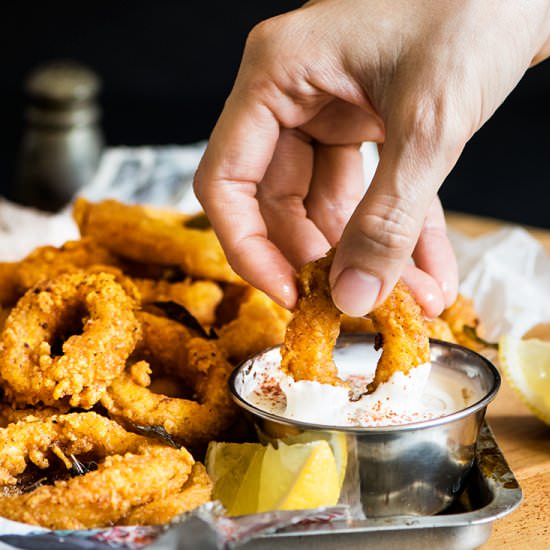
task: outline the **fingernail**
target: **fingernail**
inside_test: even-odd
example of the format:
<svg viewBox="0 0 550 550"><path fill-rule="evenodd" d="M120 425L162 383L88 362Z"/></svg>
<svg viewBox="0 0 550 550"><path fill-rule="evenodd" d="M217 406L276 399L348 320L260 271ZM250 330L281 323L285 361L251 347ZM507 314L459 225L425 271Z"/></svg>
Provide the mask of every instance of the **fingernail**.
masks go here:
<svg viewBox="0 0 550 550"><path fill-rule="evenodd" d="M297 291L295 285L293 286L287 283L282 283L276 290L275 292L268 292L269 297L279 305L287 309L293 309L296 304L297 298Z"/></svg>
<svg viewBox="0 0 550 550"><path fill-rule="evenodd" d="M445 302L445 308L450 307L456 300L456 285L451 285L446 281L441 282L441 288L444 296Z"/></svg>
<svg viewBox="0 0 550 550"><path fill-rule="evenodd" d="M347 268L338 277L332 291L333 300L338 308L345 313L351 316L357 317L365 315L372 310L375 305L381 289L381 283L379 279L368 273L352 268Z"/></svg>

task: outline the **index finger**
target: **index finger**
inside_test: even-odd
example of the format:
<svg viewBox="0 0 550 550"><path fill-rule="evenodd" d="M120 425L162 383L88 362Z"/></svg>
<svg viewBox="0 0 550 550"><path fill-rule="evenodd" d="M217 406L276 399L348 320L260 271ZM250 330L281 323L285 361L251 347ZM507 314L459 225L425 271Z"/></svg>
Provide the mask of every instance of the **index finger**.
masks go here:
<svg viewBox="0 0 550 550"><path fill-rule="evenodd" d="M235 98L234 91L229 98L212 134L207 148L195 176L194 186L195 192L209 219L234 270L252 285L262 290L283 306L292 308L297 298L294 269L275 245L268 239L267 230L256 199L257 186L262 179L272 158L279 135L279 123L274 115L266 105L250 97Z"/></svg>

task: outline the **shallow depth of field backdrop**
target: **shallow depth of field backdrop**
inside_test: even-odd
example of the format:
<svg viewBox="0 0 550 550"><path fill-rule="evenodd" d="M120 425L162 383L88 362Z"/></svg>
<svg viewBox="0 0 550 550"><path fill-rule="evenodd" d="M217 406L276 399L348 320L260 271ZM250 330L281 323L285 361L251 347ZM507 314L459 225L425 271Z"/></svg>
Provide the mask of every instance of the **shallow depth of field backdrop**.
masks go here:
<svg viewBox="0 0 550 550"><path fill-rule="evenodd" d="M87 64L104 80L100 100L103 111L102 126L108 145L183 144L207 138L234 80L247 32L260 20L299 6L301 2L289 0L266 1L240 0L229 2L214 0L206 2L180 0L149 2L136 0L132 2L81 2L74 4L31 2L5 3L0 20L0 167L0 193L9 197L13 192L15 164L23 126L23 80L31 68L51 59L68 58ZM457 165L443 186L441 195L446 208L495 217L550 228L550 61L527 72L524 79L493 117L471 140Z"/></svg>

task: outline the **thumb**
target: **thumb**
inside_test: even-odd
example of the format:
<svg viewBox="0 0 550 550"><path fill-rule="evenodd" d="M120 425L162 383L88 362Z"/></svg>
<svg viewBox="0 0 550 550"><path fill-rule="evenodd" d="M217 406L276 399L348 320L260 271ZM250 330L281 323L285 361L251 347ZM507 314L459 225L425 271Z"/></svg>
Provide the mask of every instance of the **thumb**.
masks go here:
<svg viewBox="0 0 550 550"><path fill-rule="evenodd" d="M442 182L455 162L462 147L451 146L437 131L438 136L414 136L407 140L401 138L392 142L390 133L381 153L378 167L370 187L348 222L337 248L330 275L333 300L339 309L350 316L362 316L384 301L396 283L410 259L432 203ZM421 304L423 298L415 293Z"/></svg>

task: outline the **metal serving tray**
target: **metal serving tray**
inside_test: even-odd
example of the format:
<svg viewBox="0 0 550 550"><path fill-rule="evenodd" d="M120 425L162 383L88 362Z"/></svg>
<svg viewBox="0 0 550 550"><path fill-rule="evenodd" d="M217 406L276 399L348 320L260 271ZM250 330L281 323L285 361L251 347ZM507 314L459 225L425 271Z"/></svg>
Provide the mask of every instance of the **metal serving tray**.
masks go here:
<svg viewBox="0 0 550 550"><path fill-rule="evenodd" d="M512 512L521 503L522 491L497 444L490 428L484 423L478 439L475 464L469 476L465 489L457 502L444 512L433 516L411 516L345 521L334 521L329 524L296 525L272 534L259 536L238 547L244 550L279 550L284 548L295 550L354 549L385 550L402 547L408 550L435 548L466 550L478 548L489 539L494 521Z"/></svg>

